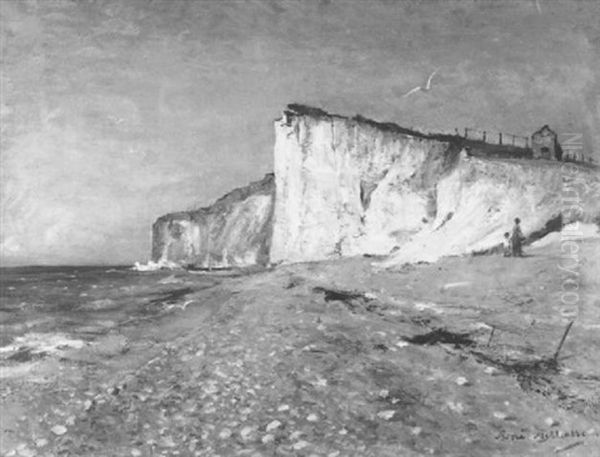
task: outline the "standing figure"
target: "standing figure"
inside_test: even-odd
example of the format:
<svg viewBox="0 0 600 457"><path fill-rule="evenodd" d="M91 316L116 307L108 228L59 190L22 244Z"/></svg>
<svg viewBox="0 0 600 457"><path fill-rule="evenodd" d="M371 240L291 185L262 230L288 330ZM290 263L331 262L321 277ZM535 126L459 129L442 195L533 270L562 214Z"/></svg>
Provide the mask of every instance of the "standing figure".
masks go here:
<svg viewBox="0 0 600 457"><path fill-rule="evenodd" d="M520 221L519 217L514 219L515 225L513 226L511 238L512 256L515 257L523 257L522 246L522 242L524 241L524 237L520 225Z"/></svg>
<svg viewBox="0 0 600 457"><path fill-rule="evenodd" d="M505 231L504 235L503 246L503 253L504 257L510 257L512 254L512 247L510 237L510 233Z"/></svg>

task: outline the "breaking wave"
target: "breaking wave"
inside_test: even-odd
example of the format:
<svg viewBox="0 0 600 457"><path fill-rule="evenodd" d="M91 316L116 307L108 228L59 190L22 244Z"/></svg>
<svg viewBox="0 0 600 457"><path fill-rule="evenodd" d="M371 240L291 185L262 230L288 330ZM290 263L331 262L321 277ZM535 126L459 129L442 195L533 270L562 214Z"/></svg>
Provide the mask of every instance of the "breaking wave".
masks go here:
<svg viewBox="0 0 600 457"><path fill-rule="evenodd" d="M181 269L181 267L178 263L166 260L159 260L158 262L148 261L145 265L139 262L135 262L134 266L131 269L135 271L143 272L163 270L170 270Z"/></svg>
<svg viewBox="0 0 600 457"><path fill-rule="evenodd" d="M28 350L35 354L40 353L60 353L65 350L70 349L80 349L85 345L84 341L77 339L73 339L66 335L61 333L36 333L32 332L15 338L12 344L0 347L0 354L8 353L25 350Z"/></svg>

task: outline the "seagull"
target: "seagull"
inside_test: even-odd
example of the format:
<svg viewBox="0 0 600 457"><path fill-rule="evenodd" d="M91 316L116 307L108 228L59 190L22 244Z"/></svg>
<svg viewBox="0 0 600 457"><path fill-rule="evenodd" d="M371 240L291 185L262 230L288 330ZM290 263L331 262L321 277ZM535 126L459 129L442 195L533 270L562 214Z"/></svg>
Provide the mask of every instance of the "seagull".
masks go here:
<svg viewBox="0 0 600 457"><path fill-rule="evenodd" d="M425 85L423 86L418 86L405 93L402 97L406 97L410 95L419 91L428 92L431 88L431 83L432 79L439 69L435 69L429 76Z"/></svg>

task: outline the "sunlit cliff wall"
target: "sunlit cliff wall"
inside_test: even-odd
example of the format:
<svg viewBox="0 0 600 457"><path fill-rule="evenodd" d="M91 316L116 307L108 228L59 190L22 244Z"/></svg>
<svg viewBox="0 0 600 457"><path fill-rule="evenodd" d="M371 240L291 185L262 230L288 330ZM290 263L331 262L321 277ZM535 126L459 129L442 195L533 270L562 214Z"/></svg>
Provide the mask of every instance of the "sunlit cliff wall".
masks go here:
<svg viewBox="0 0 600 457"><path fill-rule="evenodd" d="M562 223L599 220L600 206L597 197L600 193L598 167L513 157L499 150L481 150L473 157L462 148L467 146L460 137L424 134L407 130L392 124L381 124L360 117L348 118L329 114L317 109L291 104L275 125L276 139L274 153L276 192L271 262L290 262L323 259L361 254L393 254L381 265L389 267L407 262L433 261L442 256L486 251L501 243L504 232L511 230L514 218L520 217L525 235L533 239L553 230L560 230ZM574 185L577 193L577 211L566 209L564 200Z"/></svg>
<svg viewBox="0 0 600 457"><path fill-rule="evenodd" d="M232 191L208 207L192 211L173 213L160 217L153 225L152 261L172 261L185 266L193 266L199 268L215 268L238 267L253 265L263 265L268 263L271 236L274 190L274 177L270 173L262 180Z"/></svg>
<svg viewBox="0 0 600 457"><path fill-rule="evenodd" d="M531 241L572 222L600 222L600 177L597 168L588 165L539 160L517 160L483 159L462 154L452 172L441 178L437 184L437 216L431 223L405 243L388 259L379 265L386 267L395 267L407 262L424 261L434 261L444 256L487 251L500 243L505 232L510 232L515 218L519 216L524 235Z"/></svg>
<svg viewBox="0 0 600 457"><path fill-rule="evenodd" d="M275 122L274 166L276 181L276 194L271 262L313 260L367 253L374 254L385 254L430 224L436 217L436 185L441 176L449 171L458 157L459 149L452 142L406 130L392 124L380 124L360 117L347 118L296 105L290 105L281 119Z"/></svg>
<svg viewBox="0 0 600 457"><path fill-rule="evenodd" d="M443 256L490 251L502 242L504 232L511 230L514 218L520 217L525 235L532 241L573 221L600 222L600 180L597 166L533 159L491 148L475 150L457 136L425 134L390 124L379 123L361 117L347 118L300 105L289 105L281 118L275 121L274 174L261 181L231 192L208 208L163 216L154 224L153 259L203 267L221 267L318 260L365 254L390 256L379 266L393 268L406 262L433 261ZM575 204L565 205L565 199L576 197Z"/></svg>

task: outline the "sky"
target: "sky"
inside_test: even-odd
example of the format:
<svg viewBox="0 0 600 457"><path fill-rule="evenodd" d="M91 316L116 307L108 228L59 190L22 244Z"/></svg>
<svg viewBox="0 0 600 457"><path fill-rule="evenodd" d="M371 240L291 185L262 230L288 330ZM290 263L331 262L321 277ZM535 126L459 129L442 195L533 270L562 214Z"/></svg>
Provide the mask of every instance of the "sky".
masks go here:
<svg viewBox="0 0 600 457"><path fill-rule="evenodd" d="M40 264L128 264L149 259L152 221L166 213L207 205L231 189L256 180L272 170L273 122L288 103L299 102L349 116L356 114L430 132L469 128L527 135L547 123L561 136L582 133L585 153L600 162L600 2L533 0L489 1L293 0L0 0L1 73L0 78L0 259L2 266ZM430 91L402 97L437 68Z"/></svg>

